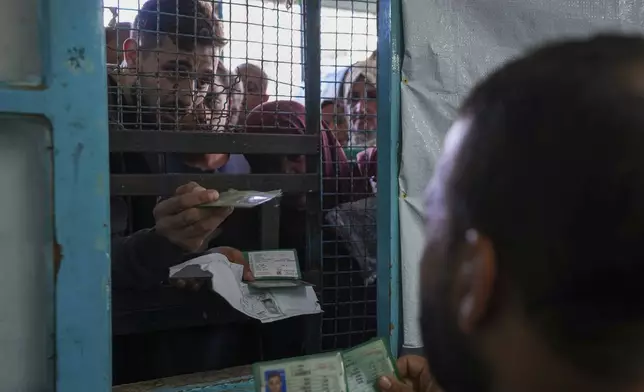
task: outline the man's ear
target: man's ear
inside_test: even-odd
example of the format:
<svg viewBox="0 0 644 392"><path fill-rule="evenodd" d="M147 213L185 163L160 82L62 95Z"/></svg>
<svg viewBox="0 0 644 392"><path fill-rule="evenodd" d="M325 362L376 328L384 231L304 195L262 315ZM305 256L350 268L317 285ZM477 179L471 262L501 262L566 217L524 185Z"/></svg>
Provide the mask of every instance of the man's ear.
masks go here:
<svg viewBox="0 0 644 392"><path fill-rule="evenodd" d="M136 68L138 59L138 45L135 39L129 38L124 41L123 46L125 66L128 68Z"/></svg>
<svg viewBox="0 0 644 392"><path fill-rule="evenodd" d="M458 324L462 332L466 334L472 333L489 312L493 293L496 281L496 256L493 245L490 239L474 230L468 230L463 251L463 258L457 270L456 281L456 290L458 309Z"/></svg>

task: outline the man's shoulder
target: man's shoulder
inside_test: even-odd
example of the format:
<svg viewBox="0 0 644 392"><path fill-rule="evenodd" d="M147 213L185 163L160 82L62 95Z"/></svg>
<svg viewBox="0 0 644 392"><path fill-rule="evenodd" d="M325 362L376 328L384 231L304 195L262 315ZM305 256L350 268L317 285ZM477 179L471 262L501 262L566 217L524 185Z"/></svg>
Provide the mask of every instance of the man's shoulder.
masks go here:
<svg viewBox="0 0 644 392"><path fill-rule="evenodd" d="M118 66L108 65L107 79L108 109L108 114L111 124L118 124L119 128L124 128L126 123L131 123L131 114L123 109L127 104L122 86L123 74Z"/></svg>

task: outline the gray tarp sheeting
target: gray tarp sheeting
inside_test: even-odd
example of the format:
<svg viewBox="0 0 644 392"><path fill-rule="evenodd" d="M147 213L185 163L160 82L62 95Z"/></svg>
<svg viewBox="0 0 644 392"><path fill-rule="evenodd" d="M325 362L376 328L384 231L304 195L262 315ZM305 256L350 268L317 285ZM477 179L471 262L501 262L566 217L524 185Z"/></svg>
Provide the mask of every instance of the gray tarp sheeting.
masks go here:
<svg viewBox="0 0 644 392"><path fill-rule="evenodd" d="M422 205L423 190L431 174L445 134L454 118L457 107L473 84L507 60L516 56L526 49L548 40L574 36L582 36L601 31L644 31L644 1L624 0L601 1L597 0L580 0L574 1L552 0L530 1L490 0L403 0L403 19L405 46L403 63L402 106L402 160L400 177L401 193L400 205L403 295L404 346L412 348L423 346L417 324L418 316L418 264L423 244Z"/></svg>

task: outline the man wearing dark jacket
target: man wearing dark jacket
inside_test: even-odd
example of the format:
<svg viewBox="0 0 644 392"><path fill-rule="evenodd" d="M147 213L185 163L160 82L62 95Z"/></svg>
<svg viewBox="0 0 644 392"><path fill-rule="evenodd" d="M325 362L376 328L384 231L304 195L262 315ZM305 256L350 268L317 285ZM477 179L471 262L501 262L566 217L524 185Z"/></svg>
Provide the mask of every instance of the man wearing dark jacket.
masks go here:
<svg viewBox="0 0 644 392"><path fill-rule="evenodd" d="M108 98L111 129L139 130L180 129L185 118L192 117L204 107L203 102L206 95L211 89L221 50L226 43L221 23L213 13L212 6L207 2L195 0L149 0L139 9L131 37L124 42L124 60L120 67L108 74ZM112 198L112 280L114 288L139 288L154 285L167 277L168 267L181 263L184 254L199 250L206 240L231 211L226 209L195 209L195 205L216 199L217 192L192 183L178 188L175 196L158 204L155 197L133 197L129 206L122 199ZM112 153L110 157L111 174L140 174L156 172L157 157L131 153ZM205 166L216 160L219 153L182 156L187 162ZM135 233L123 238L126 229Z"/></svg>
<svg viewBox="0 0 644 392"><path fill-rule="evenodd" d="M141 196L131 197L128 201L118 198L111 198L112 250L112 292L115 335L113 341L113 366L114 382L118 384L238 365L252 361L246 358L254 347L246 347L255 341L246 325L190 326L149 329L139 327L137 317L131 322L129 317L153 310L190 306L201 297L186 292L163 289L159 283L168 278L168 268L181 262L191 254L202 249L215 230L232 212L228 209L202 209L195 206L218 199L218 192L190 183L178 188L174 196L157 204L156 197ZM149 0L141 6L134 24L131 37L124 42L124 62L108 75L108 98L111 129L136 131L181 130L204 109L204 98L211 89L221 50L225 43L221 22L214 16L211 3L195 0ZM111 174L142 174L159 172L159 158L156 154L112 153L110 157ZM219 154L181 155L181 161L202 169L218 163ZM181 318L176 311L164 313L172 326Z"/></svg>

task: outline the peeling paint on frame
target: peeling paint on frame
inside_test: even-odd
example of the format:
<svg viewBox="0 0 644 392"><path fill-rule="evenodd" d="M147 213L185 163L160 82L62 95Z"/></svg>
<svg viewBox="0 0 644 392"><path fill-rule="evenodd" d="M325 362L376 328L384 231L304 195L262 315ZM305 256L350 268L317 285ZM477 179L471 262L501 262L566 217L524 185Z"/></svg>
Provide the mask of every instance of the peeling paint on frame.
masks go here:
<svg viewBox="0 0 644 392"><path fill-rule="evenodd" d="M39 0L38 12L38 26L43 72L40 83L36 85L36 79L19 84L0 83L0 112L45 116L50 121L53 138L53 168L54 242L51 249L53 258L51 272L56 277L55 310L55 354L56 390L66 392L111 391L111 323L109 311L109 251L105 251L109 244L109 196L104 192L94 193L97 178L108 178L108 137L106 68L94 64L105 64L104 35L101 0ZM84 131L91 126L91 132Z"/></svg>

